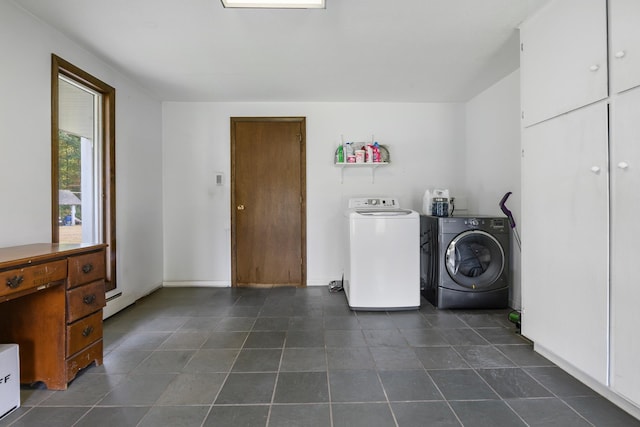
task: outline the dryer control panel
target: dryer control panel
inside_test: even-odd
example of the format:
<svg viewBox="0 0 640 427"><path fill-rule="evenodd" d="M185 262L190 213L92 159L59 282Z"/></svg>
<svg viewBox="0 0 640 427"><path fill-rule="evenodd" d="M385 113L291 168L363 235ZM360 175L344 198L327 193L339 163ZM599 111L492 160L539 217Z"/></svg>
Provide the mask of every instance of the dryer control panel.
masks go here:
<svg viewBox="0 0 640 427"><path fill-rule="evenodd" d="M502 231L505 230L506 226L506 220L501 218L495 218L490 220L490 228L494 230L498 230Z"/></svg>
<svg viewBox="0 0 640 427"><path fill-rule="evenodd" d="M482 230L487 232L496 234L509 233L510 231L509 225L506 217L495 217L479 215L472 216L456 217L439 217L439 225L441 232L445 234L456 233L460 233L469 230Z"/></svg>
<svg viewBox="0 0 640 427"><path fill-rule="evenodd" d="M476 216L477 217L463 217L459 218L464 222L464 224L470 228L484 228L491 227L494 222L495 218L488 218Z"/></svg>
<svg viewBox="0 0 640 427"><path fill-rule="evenodd" d="M496 230L500 231L505 229L506 225L505 219L501 218L493 218L471 217L461 218L464 220L464 224L470 228L478 228L485 229Z"/></svg>

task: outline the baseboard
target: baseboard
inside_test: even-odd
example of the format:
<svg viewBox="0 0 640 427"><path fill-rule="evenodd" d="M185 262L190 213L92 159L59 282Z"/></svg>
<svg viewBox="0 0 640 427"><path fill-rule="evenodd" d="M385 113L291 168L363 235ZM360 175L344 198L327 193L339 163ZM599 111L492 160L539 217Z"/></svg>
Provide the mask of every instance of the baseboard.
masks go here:
<svg viewBox="0 0 640 427"><path fill-rule="evenodd" d="M338 278L327 279L313 280L307 280L307 287L323 286L328 287L330 283L334 280L340 280L339 276Z"/></svg>
<svg viewBox="0 0 640 427"><path fill-rule="evenodd" d="M230 282L226 281L166 281L161 285L164 287L214 287L218 288L225 287L231 287ZM317 281L307 281L307 287L324 286L328 286L330 280L325 281L319 280Z"/></svg>
<svg viewBox="0 0 640 427"><path fill-rule="evenodd" d="M597 381L588 375L576 368L571 364L562 358L558 356L544 347L534 343L534 350L554 363L559 367L572 376L592 389L597 393L634 417L640 420L640 408L620 395L616 393L607 386Z"/></svg>
<svg viewBox="0 0 640 427"><path fill-rule="evenodd" d="M230 282L226 281L166 281L161 285L164 287L213 287L217 288L230 287Z"/></svg>
<svg viewBox="0 0 640 427"><path fill-rule="evenodd" d="M133 304L135 304L137 300L154 292L162 287L162 283L156 283L148 287L141 292L123 291L118 288L108 293L108 300L106 305L103 309L103 319L110 317Z"/></svg>

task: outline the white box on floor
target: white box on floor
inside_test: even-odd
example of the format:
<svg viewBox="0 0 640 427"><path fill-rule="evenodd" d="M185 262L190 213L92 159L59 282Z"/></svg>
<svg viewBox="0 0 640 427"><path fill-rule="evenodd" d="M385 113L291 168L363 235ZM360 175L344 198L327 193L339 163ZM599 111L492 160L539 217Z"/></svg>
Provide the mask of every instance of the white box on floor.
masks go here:
<svg viewBox="0 0 640 427"><path fill-rule="evenodd" d="M20 378L19 359L18 344L0 344L0 420L20 406Z"/></svg>

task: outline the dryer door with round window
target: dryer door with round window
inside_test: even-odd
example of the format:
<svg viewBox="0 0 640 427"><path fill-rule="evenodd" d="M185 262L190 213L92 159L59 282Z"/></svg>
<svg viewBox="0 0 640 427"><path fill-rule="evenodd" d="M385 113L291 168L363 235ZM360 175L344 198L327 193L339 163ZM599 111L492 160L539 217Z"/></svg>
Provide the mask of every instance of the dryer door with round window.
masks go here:
<svg viewBox="0 0 640 427"><path fill-rule="evenodd" d="M445 256L445 266L451 278L460 286L470 290L482 291L504 286L499 279L505 267L505 254L503 248L493 235L480 230L470 230L457 235L448 245Z"/></svg>

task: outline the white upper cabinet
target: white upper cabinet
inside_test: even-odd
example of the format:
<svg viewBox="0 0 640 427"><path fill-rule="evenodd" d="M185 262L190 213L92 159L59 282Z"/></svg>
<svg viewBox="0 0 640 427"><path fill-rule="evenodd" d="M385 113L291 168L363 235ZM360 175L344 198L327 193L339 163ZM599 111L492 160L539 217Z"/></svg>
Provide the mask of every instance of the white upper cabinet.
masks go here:
<svg viewBox="0 0 640 427"><path fill-rule="evenodd" d="M607 64L607 9L606 0L558 0L552 2L524 24L521 29L521 64L523 123L525 127L559 115L608 97ZM628 2L639 2L639 0L628 0Z"/></svg>
<svg viewBox="0 0 640 427"><path fill-rule="evenodd" d="M609 0L610 34L610 48L611 86L613 92L617 93L640 85L640 0Z"/></svg>

